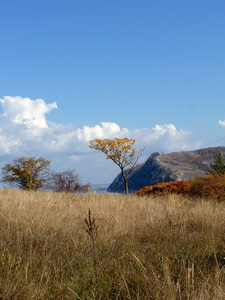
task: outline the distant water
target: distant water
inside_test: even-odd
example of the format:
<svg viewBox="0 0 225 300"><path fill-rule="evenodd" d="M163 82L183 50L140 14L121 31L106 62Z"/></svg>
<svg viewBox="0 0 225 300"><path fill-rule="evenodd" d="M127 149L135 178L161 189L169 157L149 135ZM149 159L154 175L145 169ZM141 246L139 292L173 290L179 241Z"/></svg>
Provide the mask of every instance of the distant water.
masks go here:
<svg viewBox="0 0 225 300"><path fill-rule="evenodd" d="M121 194L119 193L111 192L107 192L108 188L108 186L111 184L94 184L96 185L91 185L91 190L101 194L105 193L106 194Z"/></svg>
<svg viewBox="0 0 225 300"><path fill-rule="evenodd" d="M107 191L109 184L94 184L92 185L91 186L91 190L94 191L98 192L99 193L107 193Z"/></svg>

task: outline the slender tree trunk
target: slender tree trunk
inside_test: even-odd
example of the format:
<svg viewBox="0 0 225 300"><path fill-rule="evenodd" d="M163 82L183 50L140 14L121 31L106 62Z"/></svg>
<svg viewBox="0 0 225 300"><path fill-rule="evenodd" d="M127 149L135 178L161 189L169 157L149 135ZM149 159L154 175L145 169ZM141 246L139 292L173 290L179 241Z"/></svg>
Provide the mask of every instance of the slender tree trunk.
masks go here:
<svg viewBox="0 0 225 300"><path fill-rule="evenodd" d="M128 184L127 179L124 179L125 189L125 194L128 194Z"/></svg>
<svg viewBox="0 0 225 300"><path fill-rule="evenodd" d="M124 182L125 194L128 194L128 179L125 174L123 169L121 169L121 171Z"/></svg>

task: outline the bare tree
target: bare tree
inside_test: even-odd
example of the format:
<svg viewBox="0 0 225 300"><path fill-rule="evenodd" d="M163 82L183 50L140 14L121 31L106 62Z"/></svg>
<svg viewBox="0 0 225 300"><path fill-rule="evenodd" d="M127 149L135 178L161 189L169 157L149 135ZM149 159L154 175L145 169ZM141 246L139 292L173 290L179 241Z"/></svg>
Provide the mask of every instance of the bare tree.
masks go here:
<svg viewBox="0 0 225 300"><path fill-rule="evenodd" d="M52 175L52 188L54 191L61 192L61 191L68 192L74 192L79 191L86 192L89 190L90 186L89 184L83 185L81 183L79 174L77 174L76 175L75 170L66 170L66 171L55 173L57 172L53 172Z"/></svg>

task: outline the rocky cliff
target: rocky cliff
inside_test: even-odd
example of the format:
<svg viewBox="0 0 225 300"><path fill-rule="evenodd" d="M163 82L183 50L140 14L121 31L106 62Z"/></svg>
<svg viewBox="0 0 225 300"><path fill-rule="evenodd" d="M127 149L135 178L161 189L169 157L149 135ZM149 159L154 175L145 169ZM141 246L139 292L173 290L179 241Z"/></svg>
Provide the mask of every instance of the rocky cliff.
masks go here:
<svg viewBox="0 0 225 300"><path fill-rule="evenodd" d="M221 153L225 159L225 147L212 147L210 148L201 149L193 151L187 151L175 152L166 154L157 152L152 154L146 161L145 163L138 166L134 171L129 179L128 184L129 188L129 192L134 192L146 186L153 185L160 182L174 181L178 181L182 180L186 181L191 180L199 176L205 176L205 172L210 169L210 165L214 160L214 155ZM108 192L124 192L124 184L121 173L114 180L108 188Z"/></svg>

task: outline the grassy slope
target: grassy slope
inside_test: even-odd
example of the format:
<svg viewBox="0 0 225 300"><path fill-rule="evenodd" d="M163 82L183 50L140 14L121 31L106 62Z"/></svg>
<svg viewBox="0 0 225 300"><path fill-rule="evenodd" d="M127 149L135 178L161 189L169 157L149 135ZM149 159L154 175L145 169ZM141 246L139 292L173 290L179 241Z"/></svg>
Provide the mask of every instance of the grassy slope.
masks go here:
<svg viewBox="0 0 225 300"><path fill-rule="evenodd" d="M0 240L0 268L1 272L0 285L0 299L142 299L225 299L225 204L208 201L186 200L173 196L169 198L160 198L138 197L134 195L123 196L121 195L77 194L29 192L3 189L0 192ZM93 259L93 252L92 241L84 229L88 208L96 219L98 227L97 248L97 283Z"/></svg>

